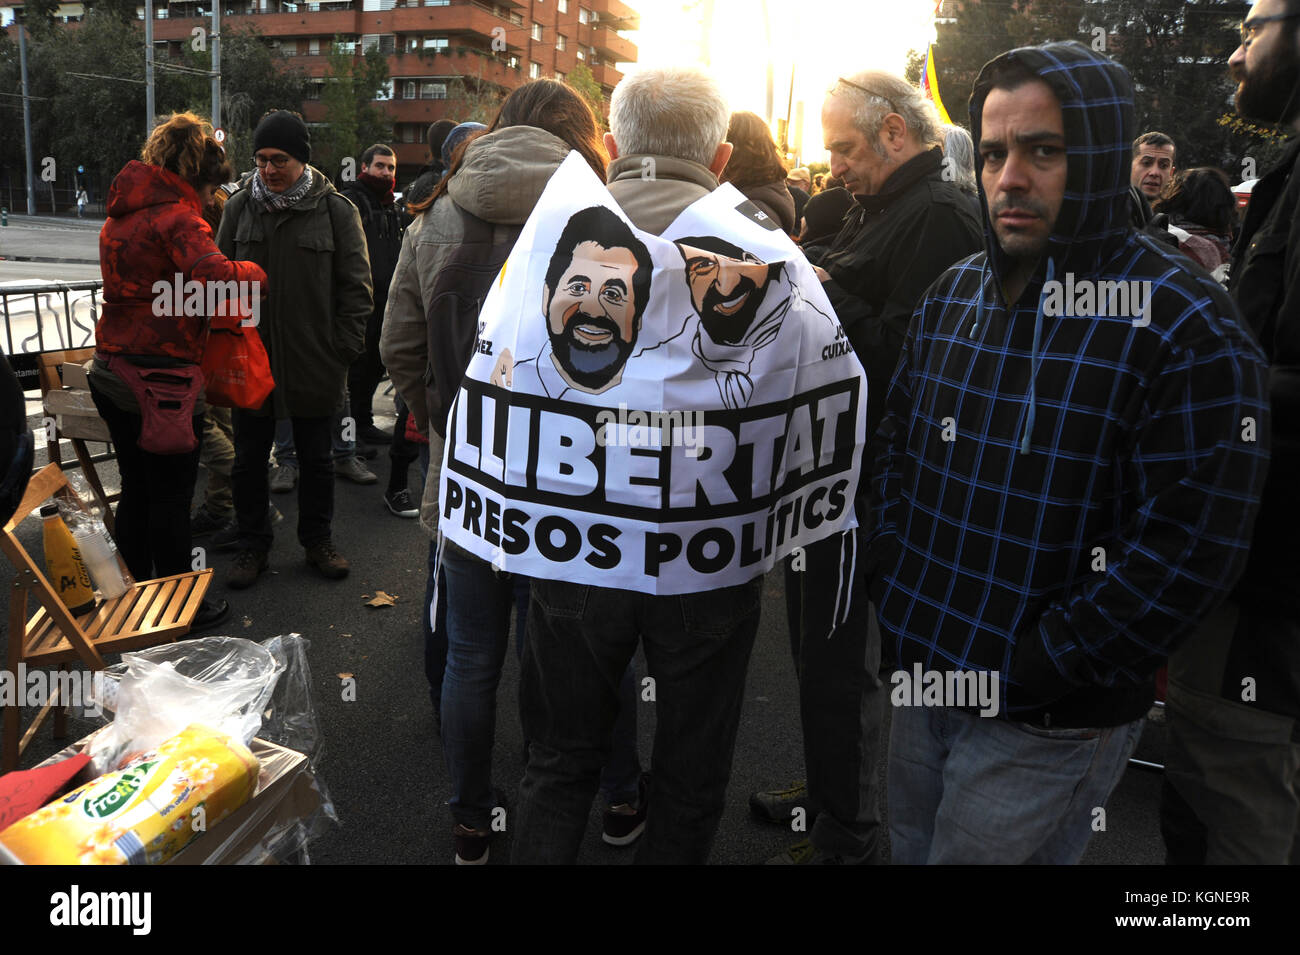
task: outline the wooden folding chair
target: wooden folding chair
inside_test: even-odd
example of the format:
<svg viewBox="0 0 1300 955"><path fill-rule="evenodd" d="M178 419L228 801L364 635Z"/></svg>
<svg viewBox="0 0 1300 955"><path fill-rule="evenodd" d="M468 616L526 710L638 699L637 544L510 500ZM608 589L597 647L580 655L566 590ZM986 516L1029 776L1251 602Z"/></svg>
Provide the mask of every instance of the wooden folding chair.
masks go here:
<svg viewBox="0 0 1300 955"><path fill-rule="evenodd" d="M49 464L34 476L14 515L0 530L0 547L17 570L10 602L7 659L10 673L17 677L19 665L57 667L78 659L94 671L105 668L104 655L173 642L188 632L211 581L211 568L134 584L120 597L99 602L94 608L74 619L47 579L41 567L28 554L14 533L19 523L56 493L85 510L85 505L57 464ZM3 748L0 771L16 769L20 756L54 706L56 738L63 732L64 708L52 697L19 740L21 697L3 708ZM28 595L34 596L39 605L33 617L27 619Z"/></svg>
<svg viewBox="0 0 1300 955"><path fill-rule="evenodd" d="M66 438L70 443L93 494L100 507L104 521L111 533L115 530L111 504L120 498L120 494L108 495L99 477L83 435L65 435L57 428L54 439L48 443L49 461L61 465L62 461L59 448L59 438ZM49 393L61 391L63 384L59 370L67 362L81 364L93 358L95 349L91 347L82 349L42 352L39 356L40 361L38 373L43 408ZM107 441L107 426L104 424L104 436Z"/></svg>

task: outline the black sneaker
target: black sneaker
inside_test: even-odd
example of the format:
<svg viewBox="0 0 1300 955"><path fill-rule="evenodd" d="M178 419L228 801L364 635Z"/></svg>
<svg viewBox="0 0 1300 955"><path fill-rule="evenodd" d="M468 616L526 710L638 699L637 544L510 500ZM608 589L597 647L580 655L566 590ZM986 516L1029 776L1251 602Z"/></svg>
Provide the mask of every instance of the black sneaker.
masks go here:
<svg viewBox="0 0 1300 955"><path fill-rule="evenodd" d="M649 774L642 774L638 787L638 798L636 808L626 803L611 806L605 810L603 823L602 840L612 846L626 846L635 842L642 834L645 827L648 805L648 792Z"/></svg>
<svg viewBox="0 0 1300 955"><path fill-rule="evenodd" d="M396 516L407 518L417 518L420 512L418 507L413 503L408 489L404 488L394 492L384 492L384 502L388 510Z"/></svg>
<svg viewBox="0 0 1300 955"><path fill-rule="evenodd" d="M749 800L749 807L754 816L766 822L782 825L790 825L794 809L804 809L808 816L806 821L810 826L813 821L812 814L808 812L808 794L806 784L803 780L798 780L786 789L751 793Z"/></svg>
<svg viewBox="0 0 1300 955"><path fill-rule="evenodd" d="M198 610L191 624L191 633L214 627L228 617L230 610L230 606L226 600L211 601L205 598L201 602Z"/></svg>
<svg viewBox="0 0 1300 955"><path fill-rule="evenodd" d="M233 514L215 515L203 505L194 511L190 519L191 537L199 538L223 529L233 521Z"/></svg>
<svg viewBox="0 0 1300 955"><path fill-rule="evenodd" d="M489 858L489 845L491 834L488 830L473 829L456 823L453 832L455 851L455 865L485 865Z"/></svg>

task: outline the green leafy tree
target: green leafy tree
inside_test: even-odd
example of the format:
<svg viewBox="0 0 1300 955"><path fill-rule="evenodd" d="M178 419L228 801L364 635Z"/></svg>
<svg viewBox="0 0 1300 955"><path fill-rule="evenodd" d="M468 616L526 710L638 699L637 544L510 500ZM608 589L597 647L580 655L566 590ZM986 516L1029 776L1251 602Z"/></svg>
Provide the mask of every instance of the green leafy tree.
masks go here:
<svg viewBox="0 0 1300 955"><path fill-rule="evenodd" d="M495 115L504 97L503 90L489 83L476 82L472 86L461 77L454 77L447 85L447 107L444 116L458 123L465 122L478 122L488 124Z"/></svg>
<svg viewBox="0 0 1300 955"><path fill-rule="evenodd" d="M307 94L308 79L301 70L287 65L286 58L274 51L255 27L223 30L221 41L221 124L227 135L224 148L237 173L252 168L252 133L261 117L273 109L298 110ZM169 98L157 100L167 111L188 109L209 118L211 110L210 78L192 74L169 73ZM193 70L209 70L211 66L211 48L196 49L186 43L183 64Z"/></svg>
<svg viewBox="0 0 1300 955"><path fill-rule="evenodd" d="M361 56L346 51L336 36L326 70L321 100L325 113L325 125L313 142L314 165L336 178L355 171L355 167L344 167L344 159L358 159L361 152L373 142L391 139L392 124L375 102L378 97L385 96L388 88L389 75L385 56L374 47Z"/></svg>
<svg viewBox="0 0 1300 955"><path fill-rule="evenodd" d="M906 55L906 64L903 75L907 82L916 86L920 85L925 71L926 59L926 54L910 48Z"/></svg>
<svg viewBox="0 0 1300 955"><path fill-rule="evenodd" d="M607 105L601 86L595 79L589 68L585 63L579 62L572 71L567 74L564 82L582 97L591 107L599 125L603 129L607 129L606 117Z"/></svg>
<svg viewBox="0 0 1300 955"><path fill-rule="evenodd" d="M936 60L942 96L954 122L969 126L968 101L973 83L984 63L1010 48L1072 38L1116 60L1128 70L1135 84L1138 132L1158 129L1174 137L1178 145L1178 164L1182 169L1198 165L1216 165L1238 178L1253 165L1263 172L1284 148L1283 137L1274 130L1252 127L1238 118L1231 104L1233 88L1226 61L1240 42L1235 27L1249 7L1243 0L1012 0L1004 2L966 0L957 4L937 26Z"/></svg>

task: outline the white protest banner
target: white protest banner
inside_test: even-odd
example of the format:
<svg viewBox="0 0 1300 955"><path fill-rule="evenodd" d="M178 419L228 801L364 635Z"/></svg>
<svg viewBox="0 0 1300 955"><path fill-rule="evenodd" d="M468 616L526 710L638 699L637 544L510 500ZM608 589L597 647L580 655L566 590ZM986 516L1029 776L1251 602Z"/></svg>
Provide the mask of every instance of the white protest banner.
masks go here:
<svg viewBox="0 0 1300 955"><path fill-rule="evenodd" d="M577 153L571 153L549 182L481 310L479 338L448 420L440 492L441 532L464 549L512 573L657 594L700 592L747 582L795 548L856 525L853 509L864 439L867 388L863 371L812 269L795 245L728 184L689 206L660 237L635 229Z"/></svg>

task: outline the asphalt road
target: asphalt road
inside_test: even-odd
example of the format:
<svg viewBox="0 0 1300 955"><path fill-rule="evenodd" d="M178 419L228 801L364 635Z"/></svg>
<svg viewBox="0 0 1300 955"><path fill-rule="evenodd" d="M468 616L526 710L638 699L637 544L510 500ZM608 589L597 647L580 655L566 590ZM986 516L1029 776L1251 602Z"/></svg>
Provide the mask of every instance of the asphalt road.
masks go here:
<svg viewBox="0 0 1300 955"><path fill-rule="evenodd" d="M320 774L332 795L341 824L311 846L312 861L329 864L445 864L452 860L451 818L446 803L450 793L423 672L421 620L427 540L415 521L391 516L380 500L389 464L384 456L371 463L381 478L377 486L358 486L338 481L335 502L335 543L352 564L352 574L342 582L324 581L306 565L294 534L296 494L274 496L287 520L278 527L269 571L249 591L225 592L230 556L212 553L217 593L230 599L233 616L217 631L256 640L296 631L309 638L313 691L325 742ZM717 864L751 864L775 855L803 835L753 820L746 809L751 790L784 786L803 775L797 692L790 660L781 574L771 574L766 582L762 618L749 670L726 812L711 857ZM1098 864L1160 864L1164 856L1158 829L1159 774L1130 767L1108 805L1106 831L1095 834L1083 862ZM83 264L0 261L0 281L90 277L99 223L31 221L11 216L11 226L0 230L0 258L17 254L80 259ZM511 798L522 771L522 739L517 711L518 662L508 654L498 693L494 780ZM607 847L600 839L600 813L595 806L580 862L620 865L631 861L632 851ZM640 750L646 768L654 741L654 703L641 702L638 714ZM44 727L24 758L29 767L62 747ZM1137 755L1157 761L1164 745L1164 728L1154 723L1145 733ZM40 554L39 520L32 518L19 531L31 553ZM12 568L0 563L0 614L7 614ZM392 402L381 390L375 402L378 424L391 428ZM494 865L509 858L509 824L491 851ZM364 601L378 589L398 597L393 607L373 608ZM98 722L72 720L72 739L94 730ZM354 675L356 700L346 700L340 673ZM116 468L110 462L99 469L107 485L117 487ZM411 469L412 493L418 495L418 469ZM45 266L65 270L49 276Z"/></svg>

